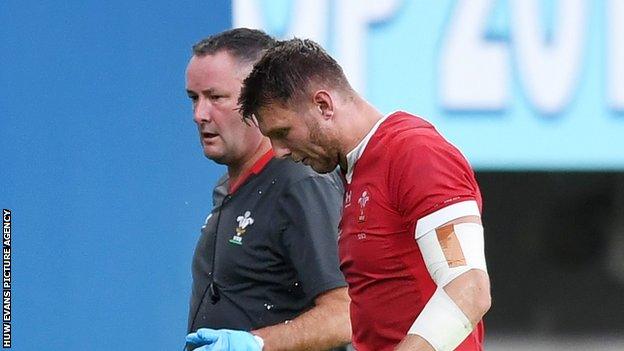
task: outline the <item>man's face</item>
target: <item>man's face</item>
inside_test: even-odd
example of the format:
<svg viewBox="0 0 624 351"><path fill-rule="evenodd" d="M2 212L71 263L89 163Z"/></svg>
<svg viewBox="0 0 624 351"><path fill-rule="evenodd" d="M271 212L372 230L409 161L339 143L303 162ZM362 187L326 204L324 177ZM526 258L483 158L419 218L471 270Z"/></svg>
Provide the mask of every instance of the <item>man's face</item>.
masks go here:
<svg viewBox="0 0 624 351"><path fill-rule="evenodd" d="M297 108L297 111L275 104L260 109L259 127L262 133L270 139L274 150L278 157L289 157L297 162L301 162L312 167L317 173L327 173L333 171L339 163L339 149L336 134L330 121L325 120L316 105L311 104L306 108Z"/></svg>
<svg viewBox="0 0 624 351"><path fill-rule="evenodd" d="M237 102L240 92L242 83L252 66L240 63L226 51L220 51L213 55L193 56L188 65L186 73L186 90L193 103L194 121L197 125L201 143L205 156L219 164L234 165L241 164L254 153L263 137L256 126L249 126L244 123L237 109Z"/></svg>

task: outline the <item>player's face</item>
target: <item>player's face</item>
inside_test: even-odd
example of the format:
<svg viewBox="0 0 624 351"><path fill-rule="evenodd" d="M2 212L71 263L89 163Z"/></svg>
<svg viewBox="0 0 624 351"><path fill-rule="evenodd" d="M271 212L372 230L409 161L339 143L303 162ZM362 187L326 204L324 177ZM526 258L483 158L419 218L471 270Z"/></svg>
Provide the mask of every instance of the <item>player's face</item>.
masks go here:
<svg viewBox="0 0 624 351"><path fill-rule="evenodd" d="M239 64L227 51L221 51L213 55L193 56L188 65L186 73L186 87L188 95L193 103L194 121L198 128L200 139L204 154L209 158L220 164L233 165L239 164L255 152L263 137L256 126L245 124L237 108L237 101L240 93L242 82L251 68L249 65Z"/></svg>
<svg viewBox="0 0 624 351"><path fill-rule="evenodd" d="M337 167L339 160L339 149L335 131L322 118L315 105L311 105L309 109L298 109L294 111L283 106L271 105L260 110L259 126L262 133L270 139L273 149L278 157L289 157L297 162L301 162L312 167L316 172L323 173L331 172Z"/></svg>

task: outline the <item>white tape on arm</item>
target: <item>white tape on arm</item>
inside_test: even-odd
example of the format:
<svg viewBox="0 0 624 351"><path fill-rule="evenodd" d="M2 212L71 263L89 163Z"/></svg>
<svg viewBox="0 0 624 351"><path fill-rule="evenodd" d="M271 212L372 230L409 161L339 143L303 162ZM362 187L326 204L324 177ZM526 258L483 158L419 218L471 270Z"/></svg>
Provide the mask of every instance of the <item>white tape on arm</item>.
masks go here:
<svg viewBox="0 0 624 351"><path fill-rule="evenodd" d="M424 338L438 351L454 350L470 333L473 327L464 313L446 293L443 287L460 275L472 269L479 269L487 272L484 250L483 227L476 223L459 223L459 224L443 226L432 230L418 237L417 242L430 275L438 287L408 332L410 334L416 334Z"/></svg>
<svg viewBox="0 0 624 351"><path fill-rule="evenodd" d="M484 250L484 245L483 226L477 223L462 223L442 228L435 229L416 239L425 263L432 278L438 286L443 287L458 276L471 269L479 269L487 272Z"/></svg>
<svg viewBox="0 0 624 351"><path fill-rule="evenodd" d="M446 293L443 288L439 287L428 302L419 316L409 330L407 334L416 334L420 336L430 343L436 351L452 351L469 335L473 328L469 320Z"/></svg>

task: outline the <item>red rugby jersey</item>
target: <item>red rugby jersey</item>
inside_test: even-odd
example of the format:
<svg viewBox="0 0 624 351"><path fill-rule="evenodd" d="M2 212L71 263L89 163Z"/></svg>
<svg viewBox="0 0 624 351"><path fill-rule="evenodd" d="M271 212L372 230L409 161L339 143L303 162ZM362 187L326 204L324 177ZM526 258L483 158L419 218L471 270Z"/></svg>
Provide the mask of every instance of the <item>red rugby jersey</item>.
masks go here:
<svg viewBox="0 0 624 351"><path fill-rule="evenodd" d="M463 216L480 214L481 196L471 168L459 150L444 139L431 124L418 117L402 112L396 112L378 123L362 142L348 155L349 163L342 220L340 226L339 250L342 270L349 285L349 293L352 300L350 310L353 329L353 345L359 351L377 351L392 350L403 338L436 289L436 285L428 273L415 238L449 221ZM484 331L482 321L456 350L482 350Z"/></svg>

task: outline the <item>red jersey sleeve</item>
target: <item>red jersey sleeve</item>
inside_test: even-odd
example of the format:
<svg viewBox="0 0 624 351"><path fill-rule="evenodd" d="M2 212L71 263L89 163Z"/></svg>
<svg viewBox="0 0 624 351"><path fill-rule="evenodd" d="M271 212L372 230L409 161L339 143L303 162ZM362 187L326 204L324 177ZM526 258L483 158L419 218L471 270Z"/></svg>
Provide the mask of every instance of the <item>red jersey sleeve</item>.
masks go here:
<svg viewBox="0 0 624 351"><path fill-rule="evenodd" d="M393 139L390 151L393 155L389 170L389 187L394 204L405 220L405 225L414 231L417 238L443 224L454 219L468 215L480 215L481 201L480 192L474 176L474 172L459 150L444 139L431 125L406 130Z"/></svg>

